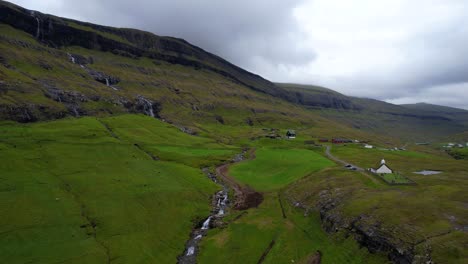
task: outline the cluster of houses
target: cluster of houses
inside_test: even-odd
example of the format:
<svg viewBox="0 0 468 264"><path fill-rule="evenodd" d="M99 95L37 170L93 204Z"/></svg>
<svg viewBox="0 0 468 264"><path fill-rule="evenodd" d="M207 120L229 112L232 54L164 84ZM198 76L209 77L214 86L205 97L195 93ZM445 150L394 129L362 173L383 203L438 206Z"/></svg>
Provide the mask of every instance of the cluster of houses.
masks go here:
<svg viewBox="0 0 468 264"><path fill-rule="evenodd" d="M279 139L283 138L280 134L280 130L275 128L271 128L271 129L264 128L263 130L269 133L265 135L265 137L273 139ZM286 133L286 138L291 139L295 139L296 137L296 132L293 130L289 129Z"/></svg>
<svg viewBox="0 0 468 264"><path fill-rule="evenodd" d="M331 142L335 144L341 144L350 143L354 143L354 142L358 143L360 141L354 141L349 139L343 138L333 138L330 140L326 138L321 138L320 140L319 138L319 142L325 143L327 142Z"/></svg>
<svg viewBox="0 0 468 264"><path fill-rule="evenodd" d="M447 148L461 148L468 147L468 142L464 144L460 143L448 143L442 147Z"/></svg>
<svg viewBox="0 0 468 264"><path fill-rule="evenodd" d="M390 151L406 151L406 148L402 147L398 148L399 147L395 147L393 148L378 148L379 150ZM366 143L362 146L367 149L372 149L376 148L375 146L371 145Z"/></svg>

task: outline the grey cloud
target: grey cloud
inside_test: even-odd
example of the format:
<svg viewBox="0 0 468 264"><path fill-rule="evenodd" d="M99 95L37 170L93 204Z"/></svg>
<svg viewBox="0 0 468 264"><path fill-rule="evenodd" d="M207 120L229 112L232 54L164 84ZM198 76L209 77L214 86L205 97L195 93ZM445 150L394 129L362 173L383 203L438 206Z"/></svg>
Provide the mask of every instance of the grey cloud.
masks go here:
<svg viewBox="0 0 468 264"><path fill-rule="evenodd" d="M309 62L314 59L314 52L309 50L303 50L296 45L303 37L295 20L292 11L301 1L239 0L235 1L225 0L210 1L206 0L182 0L162 1L140 0L126 1L120 0L82 0L80 1L61 1L60 12L71 14L77 18L82 18L97 23L121 27L130 27L146 30L157 34L183 38L190 42L227 59L243 67L252 68L252 58L258 56L274 64L280 63L297 65ZM17 2L33 2L25 0ZM45 5L43 10L48 10Z"/></svg>
<svg viewBox="0 0 468 264"><path fill-rule="evenodd" d="M368 97L395 102L402 102L418 100L467 108L468 92L468 34L468 3L463 0L417 0L399 3L391 0L383 0L377 4L372 0L355 0L351 3L346 3L346 8L338 8L344 3L338 0L295 0L289 1L257 0L197 0L152 1L148 0L85 0L77 1L55 0L17 0L12 1L33 9L101 24L142 29L161 35L180 37L249 70L262 75L274 81L306 83L322 85L349 95ZM297 11L302 11L302 17L298 18ZM393 7L387 10L382 5Z"/></svg>

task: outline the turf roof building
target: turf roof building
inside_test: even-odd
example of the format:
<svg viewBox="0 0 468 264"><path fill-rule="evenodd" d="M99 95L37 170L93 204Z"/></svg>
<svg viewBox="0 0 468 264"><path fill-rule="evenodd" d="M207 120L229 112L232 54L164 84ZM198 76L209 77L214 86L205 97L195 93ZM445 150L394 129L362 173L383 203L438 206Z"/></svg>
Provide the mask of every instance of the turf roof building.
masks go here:
<svg viewBox="0 0 468 264"><path fill-rule="evenodd" d="M380 167L379 167L376 169L371 168L371 172L379 174L389 174L393 173L393 171L387 164L386 166L386 162L383 158L381 161Z"/></svg>
<svg viewBox="0 0 468 264"><path fill-rule="evenodd" d="M286 135L289 139L293 139L296 138L296 132L293 130L288 130L286 134Z"/></svg>

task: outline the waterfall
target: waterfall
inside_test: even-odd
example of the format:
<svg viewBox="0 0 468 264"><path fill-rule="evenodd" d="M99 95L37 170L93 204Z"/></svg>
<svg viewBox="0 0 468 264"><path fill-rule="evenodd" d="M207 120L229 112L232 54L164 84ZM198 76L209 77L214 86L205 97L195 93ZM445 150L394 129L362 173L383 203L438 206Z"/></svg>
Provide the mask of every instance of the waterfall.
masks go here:
<svg viewBox="0 0 468 264"><path fill-rule="evenodd" d="M216 228L220 222L222 218L224 218L227 213L229 206L229 188L222 183L223 190L217 192L214 196L212 200L212 209L211 214L202 224L201 228L197 228L193 230L190 239L186 243L185 248L181 255L178 258L178 264L197 263L196 258L198 257L195 255L199 254L198 245L204 236L207 235L209 228ZM210 172L209 168L205 168L201 170L214 182L216 182L216 175ZM151 102L142 96L138 96L139 104L144 103L145 109L145 113L147 113L146 105L151 104L152 107Z"/></svg>
<svg viewBox="0 0 468 264"><path fill-rule="evenodd" d="M40 19L36 16L34 11L30 11L30 15L37 21L37 25L36 36L35 35L36 39L39 39L40 35Z"/></svg>
<svg viewBox="0 0 468 264"><path fill-rule="evenodd" d="M189 256L193 255L195 253L195 249L192 245L192 247L189 247L187 251L187 254L185 255Z"/></svg>
<svg viewBox="0 0 468 264"><path fill-rule="evenodd" d="M105 78L106 83L107 84L105 85L109 87L110 85L109 78Z"/></svg>
<svg viewBox="0 0 468 264"><path fill-rule="evenodd" d="M153 109L153 106L151 102L145 99L145 100L147 104L149 109L147 110L149 110L149 114L151 117L155 117Z"/></svg>
<svg viewBox="0 0 468 264"><path fill-rule="evenodd" d="M76 108L74 106L73 111L75 115L75 117L79 117L80 116Z"/></svg>
<svg viewBox="0 0 468 264"><path fill-rule="evenodd" d="M202 228L200 229L205 230L209 229L209 227L212 216L210 216L210 218L209 216L203 224Z"/></svg>
<svg viewBox="0 0 468 264"><path fill-rule="evenodd" d="M139 107L142 107L145 115L146 115L150 116L154 118L155 116L153 106L153 102L147 99L143 96L142 97L141 95L137 97Z"/></svg>
<svg viewBox="0 0 468 264"><path fill-rule="evenodd" d="M73 56L72 54L68 53L66 54L68 55L70 59L73 64L76 64L76 60Z"/></svg>
<svg viewBox="0 0 468 264"><path fill-rule="evenodd" d="M40 21L38 17L35 17L37 22L37 27L36 38L39 39L40 35Z"/></svg>
<svg viewBox="0 0 468 264"><path fill-rule="evenodd" d="M147 106L148 110L147 109L149 116L154 117L155 117L153 109L152 102L151 102L145 98L143 98L143 99Z"/></svg>
<svg viewBox="0 0 468 264"><path fill-rule="evenodd" d="M154 114L152 104L151 105L149 111L149 113L151 117L155 117Z"/></svg>
<svg viewBox="0 0 468 264"><path fill-rule="evenodd" d="M225 204L226 206L227 200L228 202L228 197L227 193L226 193L222 202L223 207Z"/></svg>

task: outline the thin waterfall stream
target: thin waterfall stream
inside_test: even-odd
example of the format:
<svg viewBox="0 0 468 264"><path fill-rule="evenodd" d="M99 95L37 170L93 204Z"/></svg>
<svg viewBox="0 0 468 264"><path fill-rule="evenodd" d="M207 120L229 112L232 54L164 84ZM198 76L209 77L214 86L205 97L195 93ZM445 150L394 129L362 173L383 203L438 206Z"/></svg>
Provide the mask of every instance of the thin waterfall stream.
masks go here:
<svg viewBox="0 0 468 264"><path fill-rule="evenodd" d="M229 189L227 185L217 180L215 174L211 172L207 169L203 169L204 173L214 182L222 186L223 188L222 190L217 192L213 197L212 202L213 207L210 216L207 217L199 227L195 228L192 232L189 240L187 241L184 253L178 257L178 264L195 264L198 252L198 244L207 233L209 229L216 227L216 222L218 222L224 217L227 210L230 205L229 194Z"/></svg>

